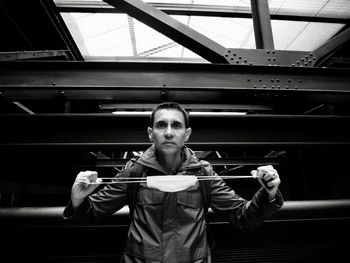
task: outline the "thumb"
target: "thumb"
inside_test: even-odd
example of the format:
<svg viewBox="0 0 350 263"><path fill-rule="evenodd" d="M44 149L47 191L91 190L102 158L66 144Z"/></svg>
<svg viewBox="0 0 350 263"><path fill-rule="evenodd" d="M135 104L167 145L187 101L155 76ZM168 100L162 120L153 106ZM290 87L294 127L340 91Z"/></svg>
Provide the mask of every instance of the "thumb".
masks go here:
<svg viewBox="0 0 350 263"><path fill-rule="evenodd" d="M253 170L250 172L252 177L256 178L257 176L257 170Z"/></svg>
<svg viewBox="0 0 350 263"><path fill-rule="evenodd" d="M99 187L102 182L102 179L98 178L93 182L95 183L91 184L92 191L93 191L97 188Z"/></svg>
<svg viewBox="0 0 350 263"><path fill-rule="evenodd" d="M101 178L97 178L95 181L96 184L101 184L102 183L102 179Z"/></svg>

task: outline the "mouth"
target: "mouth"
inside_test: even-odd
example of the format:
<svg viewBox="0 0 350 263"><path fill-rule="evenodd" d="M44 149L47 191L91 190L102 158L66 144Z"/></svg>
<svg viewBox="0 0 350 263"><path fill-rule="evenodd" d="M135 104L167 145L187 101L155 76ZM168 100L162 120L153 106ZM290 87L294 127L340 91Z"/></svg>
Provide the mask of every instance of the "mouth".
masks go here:
<svg viewBox="0 0 350 263"><path fill-rule="evenodd" d="M173 142L163 142L164 145L177 145Z"/></svg>

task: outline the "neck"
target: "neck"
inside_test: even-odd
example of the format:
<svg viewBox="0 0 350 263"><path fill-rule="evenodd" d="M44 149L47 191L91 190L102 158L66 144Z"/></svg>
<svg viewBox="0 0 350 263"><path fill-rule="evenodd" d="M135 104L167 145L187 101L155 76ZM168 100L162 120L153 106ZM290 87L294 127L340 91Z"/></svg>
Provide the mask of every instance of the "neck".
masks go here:
<svg viewBox="0 0 350 263"><path fill-rule="evenodd" d="M181 152L179 152L177 153L164 155L160 155L158 156L159 160L160 163L165 170L168 174L172 174L179 165L181 161Z"/></svg>

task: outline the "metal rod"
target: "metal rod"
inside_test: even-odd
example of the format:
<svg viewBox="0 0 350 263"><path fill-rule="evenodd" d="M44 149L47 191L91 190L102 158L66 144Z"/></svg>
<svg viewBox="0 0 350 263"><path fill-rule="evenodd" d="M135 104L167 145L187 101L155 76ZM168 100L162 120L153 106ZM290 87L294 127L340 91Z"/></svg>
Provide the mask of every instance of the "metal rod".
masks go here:
<svg viewBox="0 0 350 263"><path fill-rule="evenodd" d="M127 177L114 177L116 178L114 178L102 177L97 179L107 180L111 180L111 182L101 182L99 183L93 182L87 184L113 184L132 183L143 183L147 182L147 177L135 177L131 178ZM199 180L210 180L229 179L249 179L253 178L254 179L258 178L257 176L247 175L237 175L235 176L197 176L198 181ZM179 181L183 178L179 177ZM165 176L167 175L163 175L161 176ZM174 177L171 178L174 179Z"/></svg>

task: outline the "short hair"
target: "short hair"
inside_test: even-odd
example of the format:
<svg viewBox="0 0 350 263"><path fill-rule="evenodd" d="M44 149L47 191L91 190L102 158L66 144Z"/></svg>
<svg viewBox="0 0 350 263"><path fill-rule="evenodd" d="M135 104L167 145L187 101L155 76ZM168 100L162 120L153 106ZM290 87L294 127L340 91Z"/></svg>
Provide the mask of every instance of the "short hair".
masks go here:
<svg viewBox="0 0 350 263"><path fill-rule="evenodd" d="M150 117L150 127L153 127L154 122L154 118L157 111L163 109L172 109L180 111L183 115L185 122L185 128L189 128L190 127L189 120L189 115L185 109L177 103L173 102L165 102L155 106L152 110L152 113Z"/></svg>

